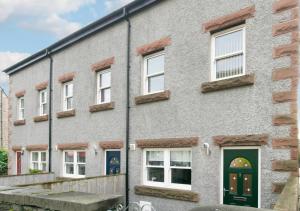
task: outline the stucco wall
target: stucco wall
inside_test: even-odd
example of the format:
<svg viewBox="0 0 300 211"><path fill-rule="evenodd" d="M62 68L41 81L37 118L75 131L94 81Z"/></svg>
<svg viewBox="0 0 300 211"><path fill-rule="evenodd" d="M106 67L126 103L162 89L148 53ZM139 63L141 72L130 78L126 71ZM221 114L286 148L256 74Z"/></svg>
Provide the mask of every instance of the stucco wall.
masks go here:
<svg viewBox="0 0 300 211"><path fill-rule="evenodd" d="M284 137L289 135L289 127L272 127L272 116L277 113L289 112L289 105L284 104L272 105L272 91L290 89L290 81L272 82L271 77L273 67L288 65L289 60L285 58L273 61L272 56L272 47L290 41L285 36L272 39L272 23L277 22L272 15L272 1L234 0L230 1L204 0L190 0L183 4L181 0L163 1L163 2L132 17L130 92L130 142L134 144L136 139L182 137L196 136L200 138L200 146L192 148L192 191L199 193L201 204L214 204L220 201L221 149L212 143L212 136L221 135L256 134L266 133L272 136ZM54 76L53 99L53 171L58 175L62 176L62 152L54 149L55 144L73 142L90 142L87 152L87 176L103 175L104 161L104 152L99 148L99 153L95 155L93 146L102 140L125 140L125 112L126 74L126 22L121 22L54 55L53 60ZM252 5L256 7L255 17L246 20L246 72L255 74L255 85L205 94L200 93L200 85L210 80L210 33L204 33L201 27L204 22L239 10ZM35 143L48 143L48 122L33 123L32 118L37 113L37 93L33 85L48 79L49 61L45 60L11 76L12 120L16 119L16 99L13 94L20 89L25 89L25 110L26 126L13 127L11 139L12 145L24 145ZM134 97L141 95L141 75L142 57L137 55L135 49L140 46L154 41L169 35L173 43L165 49L165 88L171 91L170 100L135 106ZM112 99L116 104L115 109L91 114L87 108L95 102L95 75L90 68L91 64L111 56L115 56L115 62L112 66ZM285 182L290 173L274 172L271 167L271 161L277 159L290 159L290 152L286 150L272 150L271 144L261 147L261 206L269 208L271 203L275 201L277 196L272 193L272 182ZM187 210L196 204L178 201L134 195L134 186L142 184L141 164L142 152L139 148L130 152L130 201L151 201L158 210ZM54 115L61 110L61 94L62 86L57 80L61 74L76 71L74 82L74 105L77 116L58 120ZM28 170L29 153L25 152L23 159L23 172ZM206 155L202 145L205 141L211 145L211 155ZM122 171L124 171L124 153L122 153ZM11 169L15 169L15 161L13 160Z"/></svg>
<svg viewBox="0 0 300 211"><path fill-rule="evenodd" d="M1 119L0 121L3 121L0 123L0 127L2 127L2 129L0 131L0 147L7 149L8 147L8 96L0 88L0 110L1 114L0 115Z"/></svg>

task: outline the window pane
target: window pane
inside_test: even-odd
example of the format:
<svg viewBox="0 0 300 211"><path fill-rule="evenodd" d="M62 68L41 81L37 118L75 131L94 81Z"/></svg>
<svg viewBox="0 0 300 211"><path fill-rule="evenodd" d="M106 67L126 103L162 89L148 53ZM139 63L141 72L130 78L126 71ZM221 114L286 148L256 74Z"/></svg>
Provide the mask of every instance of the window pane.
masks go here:
<svg viewBox="0 0 300 211"><path fill-rule="evenodd" d="M72 151L68 152L65 152L65 162L74 162L74 152Z"/></svg>
<svg viewBox="0 0 300 211"><path fill-rule="evenodd" d="M72 164L66 164L66 173L69 174L74 174L74 165Z"/></svg>
<svg viewBox="0 0 300 211"><path fill-rule="evenodd" d="M104 102L110 102L111 100L111 92L110 88L106 88L108 89L102 89L101 92L101 103Z"/></svg>
<svg viewBox="0 0 300 211"><path fill-rule="evenodd" d="M171 151L170 165L174 167L174 166L187 167L191 167L191 151Z"/></svg>
<svg viewBox="0 0 300 211"><path fill-rule="evenodd" d="M74 98L70 97L68 98L67 99L67 109L72 109L73 107L73 99Z"/></svg>
<svg viewBox="0 0 300 211"><path fill-rule="evenodd" d="M47 106L47 104L43 104L41 108L42 109L41 114L46 114Z"/></svg>
<svg viewBox="0 0 300 211"><path fill-rule="evenodd" d="M229 176L229 184L230 188L229 190L231 194L236 194L237 192L237 174L235 173L230 173Z"/></svg>
<svg viewBox="0 0 300 211"><path fill-rule="evenodd" d="M42 171L47 171L46 165L47 167L46 163L42 163Z"/></svg>
<svg viewBox="0 0 300 211"><path fill-rule="evenodd" d="M33 166L32 166L34 170L38 170L38 163L37 162L33 162Z"/></svg>
<svg viewBox="0 0 300 211"><path fill-rule="evenodd" d="M235 158L235 159L231 161L230 166L230 168L252 168L252 166L250 162L245 158L241 157L239 157Z"/></svg>
<svg viewBox="0 0 300 211"><path fill-rule="evenodd" d="M41 161L46 161L46 152L41 152Z"/></svg>
<svg viewBox="0 0 300 211"><path fill-rule="evenodd" d="M243 30L239 30L239 31L234 32L224 35L215 38L215 53L216 57L232 53L240 51L243 49Z"/></svg>
<svg viewBox="0 0 300 211"><path fill-rule="evenodd" d="M252 175L250 174L244 174L243 177L243 193L246 195L251 195L252 193Z"/></svg>
<svg viewBox="0 0 300 211"><path fill-rule="evenodd" d="M78 164L78 175L85 175L85 164Z"/></svg>
<svg viewBox="0 0 300 211"><path fill-rule="evenodd" d="M148 181L163 182L164 182L164 168L154 168L150 167L152 168L148 168Z"/></svg>
<svg viewBox="0 0 300 211"><path fill-rule="evenodd" d="M20 108L24 108L24 98L21 98L20 101Z"/></svg>
<svg viewBox="0 0 300 211"><path fill-rule="evenodd" d="M147 151L146 156L146 161L147 165L162 166L164 165L164 152L162 151Z"/></svg>
<svg viewBox="0 0 300 211"><path fill-rule="evenodd" d="M38 156L39 158L38 152L32 152L32 161L38 161Z"/></svg>
<svg viewBox="0 0 300 211"><path fill-rule="evenodd" d="M171 169L171 181L172 183L183 184L191 184L191 169Z"/></svg>
<svg viewBox="0 0 300 211"><path fill-rule="evenodd" d="M222 59L216 61L216 78L221 78L228 77L241 74L243 73L243 56L241 53L240 55L229 57Z"/></svg>
<svg viewBox="0 0 300 211"><path fill-rule="evenodd" d="M150 77L148 79L148 92L155 92L159 91L164 90L164 75L158 75L160 76L156 76Z"/></svg>
<svg viewBox="0 0 300 211"><path fill-rule="evenodd" d="M100 87L110 87L111 81L111 73L109 72L103 72L105 73L101 73L100 76Z"/></svg>
<svg viewBox="0 0 300 211"><path fill-rule="evenodd" d="M77 155L77 162L80 163L85 163L86 161L86 153L84 152L78 152Z"/></svg>
<svg viewBox="0 0 300 211"><path fill-rule="evenodd" d="M151 75L153 74L160 73L164 72L164 55L161 55L156 57L150 58L147 60L147 75Z"/></svg>

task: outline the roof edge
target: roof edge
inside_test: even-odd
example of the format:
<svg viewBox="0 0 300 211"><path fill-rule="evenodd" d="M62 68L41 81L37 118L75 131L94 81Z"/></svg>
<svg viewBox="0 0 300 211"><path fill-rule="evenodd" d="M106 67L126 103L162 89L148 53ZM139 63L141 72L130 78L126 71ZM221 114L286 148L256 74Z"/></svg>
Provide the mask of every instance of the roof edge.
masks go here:
<svg viewBox="0 0 300 211"><path fill-rule="evenodd" d="M120 8L90 24L58 41L44 49L43 49L32 55L9 67L2 71L10 75L11 75L39 61L48 56L48 54L52 54L72 45L73 44L86 38L120 21L125 19L125 18L143 10L156 3L164 1L162 0L136 0Z"/></svg>

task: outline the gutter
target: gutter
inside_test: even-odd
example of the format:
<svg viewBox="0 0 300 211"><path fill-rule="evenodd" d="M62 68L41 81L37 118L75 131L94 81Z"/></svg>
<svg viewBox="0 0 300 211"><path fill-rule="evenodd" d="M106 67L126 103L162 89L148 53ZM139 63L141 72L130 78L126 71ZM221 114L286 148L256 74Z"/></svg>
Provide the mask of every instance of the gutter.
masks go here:
<svg viewBox="0 0 300 211"><path fill-rule="evenodd" d="M48 134L49 132L48 141L48 168L49 174L52 170L52 97L53 87L52 89L53 83L53 59L50 52L47 49L46 51L46 55L49 59L50 60L49 73L49 114L48 112L49 120L49 129Z"/></svg>
<svg viewBox="0 0 300 211"><path fill-rule="evenodd" d="M126 85L126 167L125 184L126 196L125 207L128 207L129 203L129 151L130 127L130 60L131 32L131 23L125 6L124 11L124 16L127 23L127 49L126 53L127 57L127 64Z"/></svg>

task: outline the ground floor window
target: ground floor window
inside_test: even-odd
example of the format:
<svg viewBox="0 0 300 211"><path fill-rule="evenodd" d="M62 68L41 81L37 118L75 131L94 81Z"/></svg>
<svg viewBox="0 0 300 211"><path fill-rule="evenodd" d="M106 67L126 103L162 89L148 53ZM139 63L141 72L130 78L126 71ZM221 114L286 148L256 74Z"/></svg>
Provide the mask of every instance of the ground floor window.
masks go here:
<svg viewBox="0 0 300 211"><path fill-rule="evenodd" d="M34 170L47 171L47 161L46 152L44 151L32 151L31 154L31 169Z"/></svg>
<svg viewBox="0 0 300 211"><path fill-rule="evenodd" d="M147 185L165 187L185 189L191 189L191 173L192 169L191 164L191 149L179 149L144 149L144 161L143 176L144 184Z"/></svg>
<svg viewBox="0 0 300 211"><path fill-rule="evenodd" d="M64 176L69 177L84 177L86 174L85 169L86 171L86 152L84 151L69 150L63 152L64 157L63 155Z"/></svg>

